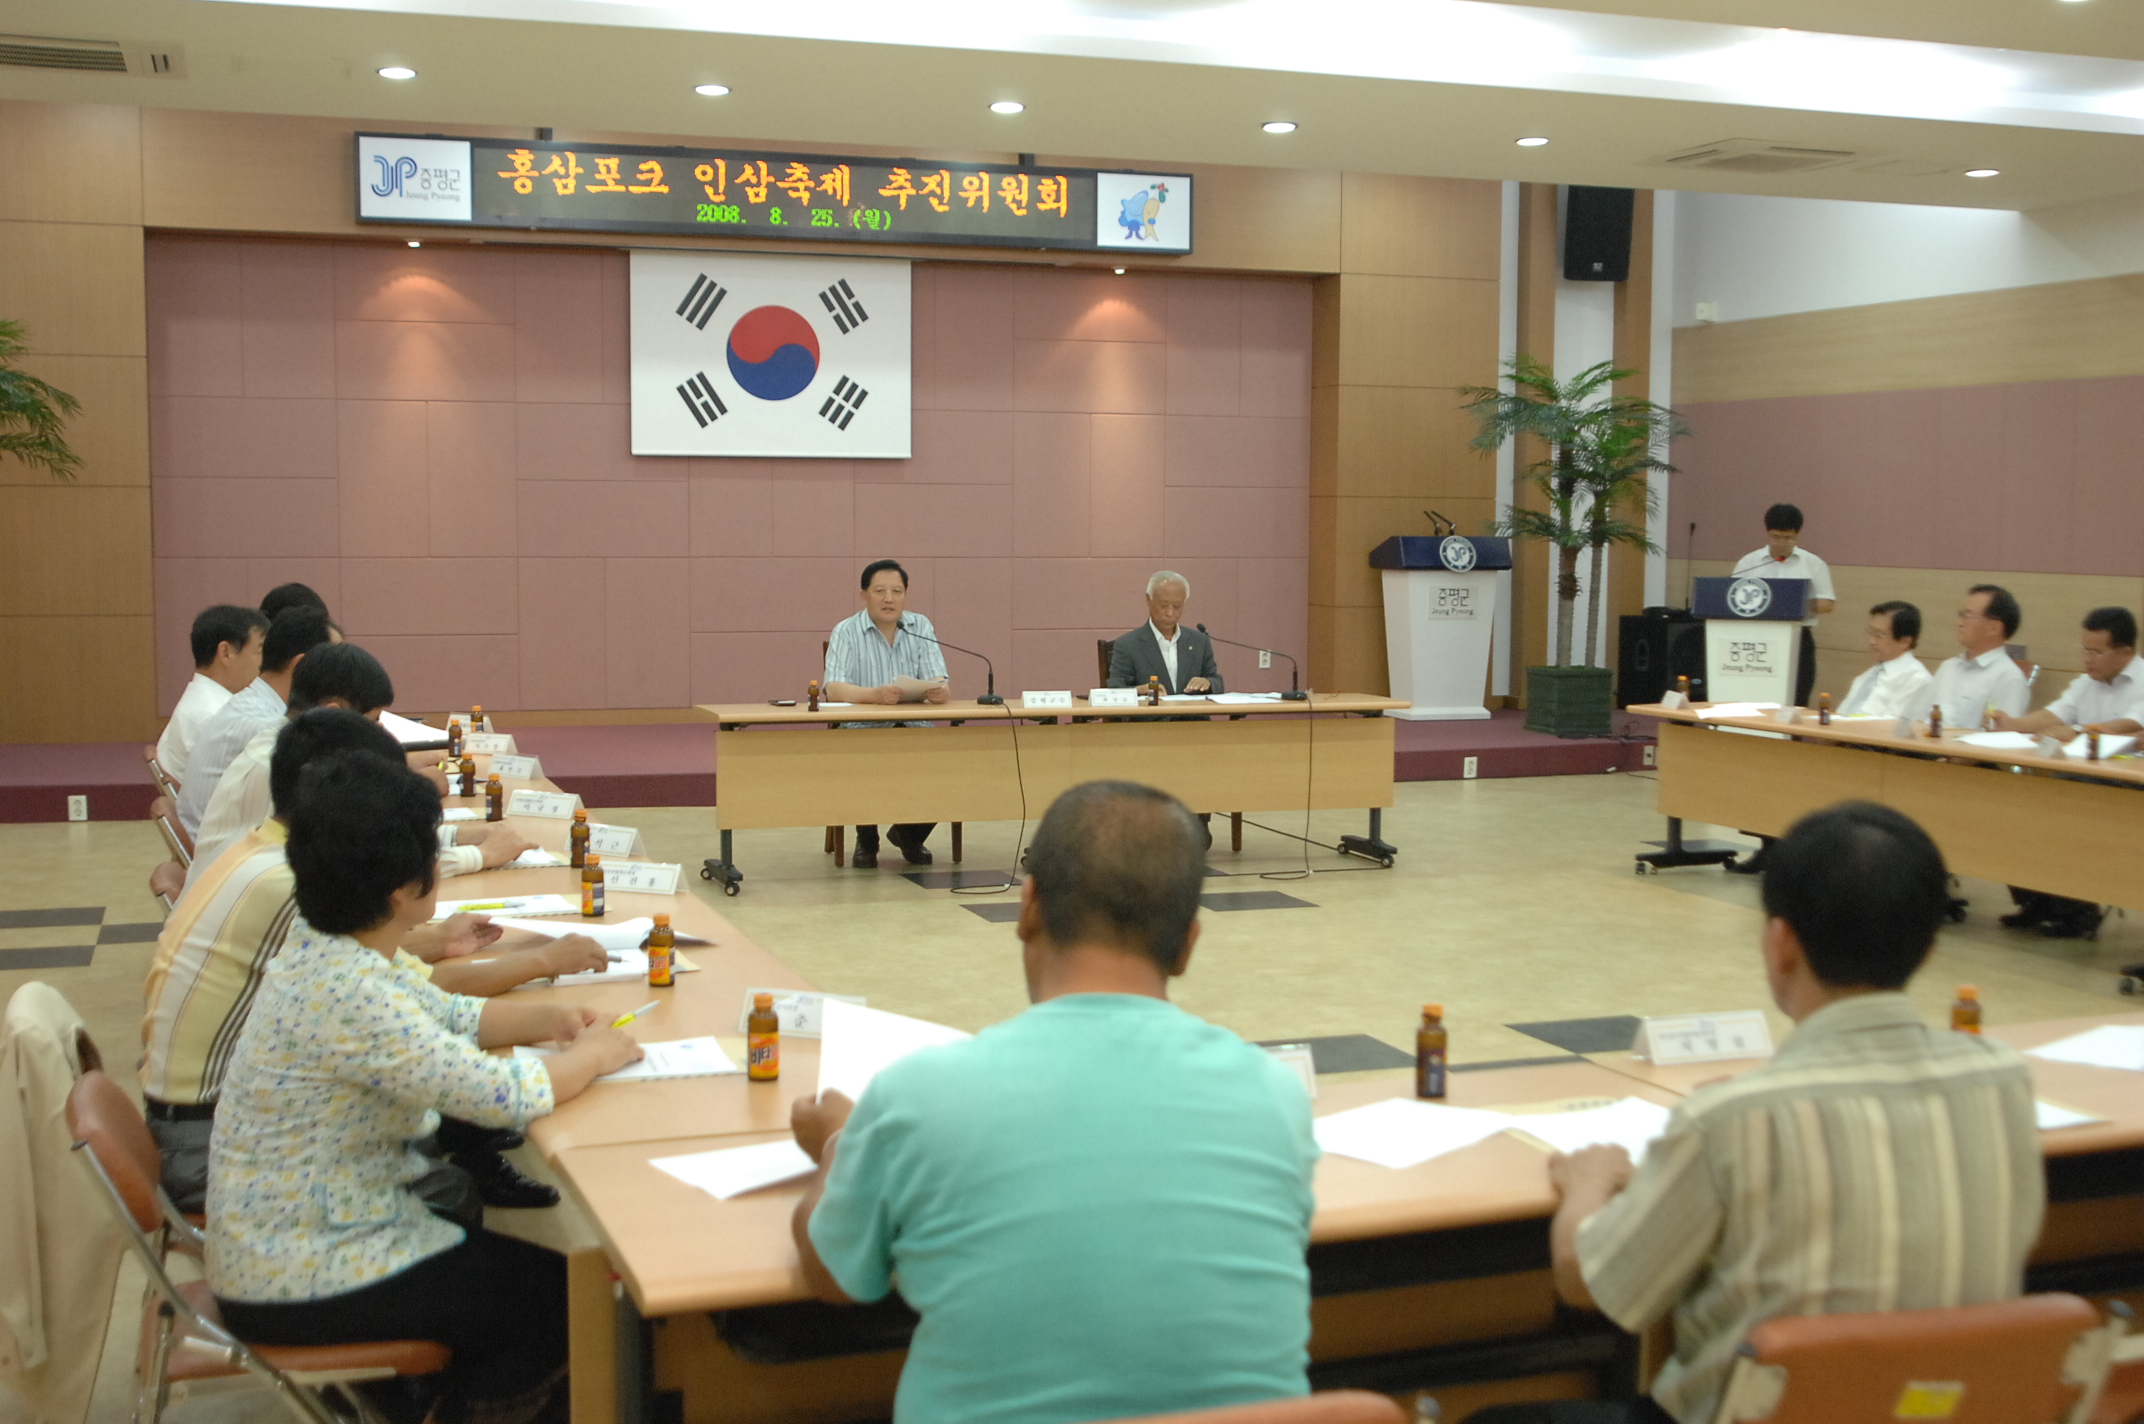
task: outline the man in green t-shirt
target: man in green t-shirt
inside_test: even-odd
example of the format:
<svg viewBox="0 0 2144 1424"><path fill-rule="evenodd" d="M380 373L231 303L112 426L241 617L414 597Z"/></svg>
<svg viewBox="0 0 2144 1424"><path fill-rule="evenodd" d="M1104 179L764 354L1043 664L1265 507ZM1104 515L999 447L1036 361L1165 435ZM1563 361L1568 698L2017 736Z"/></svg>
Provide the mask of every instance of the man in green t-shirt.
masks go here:
<svg viewBox="0 0 2144 1424"><path fill-rule="evenodd" d="M854 1106L837 1094L795 1107L796 1140L821 1166L794 1218L803 1269L823 1300L876 1301L895 1287L921 1317L896 1396L896 1424L1054 1424L1221 1406L1305 1394L1310 1291L1305 1254L1313 1208L1311 1106L1298 1080L1263 1051L1170 1005L1166 980L1185 972L1196 938L1203 860L1198 820L1171 796L1127 782L1092 782L1065 793L1044 818L1031 849L1018 929L1032 1008L963 1042L920 1051L884 1069Z"/></svg>

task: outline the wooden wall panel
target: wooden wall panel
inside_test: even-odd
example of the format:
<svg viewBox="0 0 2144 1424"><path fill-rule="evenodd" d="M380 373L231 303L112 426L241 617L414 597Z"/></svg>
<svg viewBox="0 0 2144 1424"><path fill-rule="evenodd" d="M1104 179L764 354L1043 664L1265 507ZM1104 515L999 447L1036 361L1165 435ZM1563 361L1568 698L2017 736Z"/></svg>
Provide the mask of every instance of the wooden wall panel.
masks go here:
<svg viewBox="0 0 2144 1424"><path fill-rule="evenodd" d="M1342 227L1341 271L1376 274L1457 278L1496 282L1500 266L1501 193L1499 185L1470 180L1415 178L1395 175L1348 173L1341 180L1346 221Z"/></svg>
<svg viewBox="0 0 2144 1424"><path fill-rule="evenodd" d="M120 485L146 488L149 484L147 362L140 356L70 356L36 355L23 360L22 368L77 398L83 409L67 431L70 448L84 461L74 479L80 486ZM0 460L0 486L52 484L51 475L13 459Z"/></svg>
<svg viewBox="0 0 2144 1424"><path fill-rule="evenodd" d="M1675 333L1674 383L1676 404L1875 391L1908 390L2144 374L2144 273L1682 328Z"/></svg>
<svg viewBox="0 0 2144 1424"><path fill-rule="evenodd" d="M73 486L48 480L43 484L0 485L0 608L15 617L71 615L152 615L153 609L148 488L141 486Z"/></svg>
<svg viewBox="0 0 2144 1424"><path fill-rule="evenodd" d="M25 323L35 352L68 355L146 355L141 228L117 225L0 221L0 310Z"/></svg>
<svg viewBox="0 0 2144 1424"><path fill-rule="evenodd" d="M1555 291L1559 275L1558 192L1556 185L1531 183L1520 186L1517 299L1518 351L1553 368L1555 347ZM1536 541L1521 541L1514 546L1512 621L1514 643L1513 696L1518 705L1525 706L1525 668L1546 664L1551 653L1547 623L1550 550ZM1515 460L1518 472L1545 456L1537 441L1518 443ZM1520 484L1514 496L1521 505L1540 507L1540 500Z"/></svg>
<svg viewBox="0 0 2144 1424"><path fill-rule="evenodd" d="M1461 408L1464 397L1452 388L1350 385L1325 388L1319 393L1329 405L1337 425L1332 439L1338 462L1350 471L1349 492L1451 499L1480 495L1494 487L1494 455L1470 447L1476 424ZM1329 475L1325 484L1314 461L1312 494L1339 494L1336 475ZM1477 525L1462 525L1466 533L1480 533Z"/></svg>
<svg viewBox="0 0 2144 1424"><path fill-rule="evenodd" d="M0 666L34 671L34 675L0 678L0 742L77 742L154 739L159 725L152 714L154 686L154 619L147 616L0 616Z"/></svg>
<svg viewBox="0 0 2144 1424"><path fill-rule="evenodd" d="M1344 335L1338 354L1337 385L1452 387L1493 384L1496 375L1497 289L1496 282L1366 274L1343 274L1339 315Z"/></svg>
<svg viewBox="0 0 2144 1424"><path fill-rule="evenodd" d="M1632 262L1628 279L1615 287L1613 357L1618 366L1638 371L1637 377L1616 384L1616 393L1655 400L1652 373L1655 363L1652 349L1654 212L1654 193L1642 190L1635 197L1631 241ZM1640 613L1644 605L1645 550L1627 545L1614 548L1608 555L1609 608L1604 652L1599 661L1610 668L1619 666L1618 617ZM1633 509L1627 516L1643 524L1643 514Z"/></svg>
<svg viewBox="0 0 2144 1424"><path fill-rule="evenodd" d="M0 221L118 224L140 226L140 111L129 106L0 101Z"/></svg>

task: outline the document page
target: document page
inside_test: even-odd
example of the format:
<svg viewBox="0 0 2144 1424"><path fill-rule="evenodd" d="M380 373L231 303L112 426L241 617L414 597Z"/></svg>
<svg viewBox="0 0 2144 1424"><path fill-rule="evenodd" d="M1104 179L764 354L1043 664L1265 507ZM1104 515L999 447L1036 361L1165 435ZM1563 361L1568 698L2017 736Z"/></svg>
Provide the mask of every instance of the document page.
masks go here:
<svg viewBox="0 0 2144 1424"><path fill-rule="evenodd" d="M660 1080L739 1073L744 1070L726 1056L716 1037L708 1037L641 1044L645 1056L640 1060L596 1079L604 1083ZM515 1058L538 1059L548 1057L560 1050L551 1047L525 1045L514 1048Z"/></svg>
<svg viewBox="0 0 2144 1424"><path fill-rule="evenodd" d="M1317 1118L1313 1129L1320 1148L1329 1153L1352 1157L1397 1170L1412 1167L1479 1142L1515 1124L1511 1116L1497 1112L1440 1105L1412 1099L1394 1098Z"/></svg>
<svg viewBox="0 0 2144 1424"><path fill-rule="evenodd" d="M1634 1164L1641 1162L1651 1141L1665 1129L1671 1112L1668 1108L1631 1096L1610 1104L1576 1111L1515 1114L1510 1126L1559 1153L1572 1153L1590 1145L1607 1144L1624 1146Z"/></svg>
<svg viewBox="0 0 2144 1424"><path fill-rule="evenodd" d="M816 1165L792 1139L650 1160L651 1165L722 1200L750 1191L803 1177L814 1171Z"/></svg>
<svg viewBox="0 0 2144 1424"><path fill-rule="evenodd" d="M920 1049L972 1037L961 1030L829 998L824 1002L818 1091L836 1090L859 1102L871 1079L883 1068Z"/></svg>
<svg viewBox="0 0 2144 1424"><path fill-rule="evenodd" d="M2110 1025L2100 1026L2036 1048L2025 1050L2027 1055L2048 1060L2144 1072L2144 1025Z"/></svg>

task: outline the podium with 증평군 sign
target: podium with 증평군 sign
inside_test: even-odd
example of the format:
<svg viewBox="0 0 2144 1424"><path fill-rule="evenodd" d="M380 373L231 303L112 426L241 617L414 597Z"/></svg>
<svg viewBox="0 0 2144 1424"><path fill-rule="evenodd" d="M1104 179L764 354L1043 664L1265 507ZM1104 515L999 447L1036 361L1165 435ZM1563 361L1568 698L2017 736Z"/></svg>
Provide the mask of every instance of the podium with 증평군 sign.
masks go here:
<svg viewBox="0 0 2144 1424"><path fill-rule="evenodd" d="M1744 576L1699 578L1695 582L1693 611L1706 625L1706 690L1709 702L1794 703L1803 626L1811 583L1805 579L1772 579Z"/></svg>
<svg viewBox="0 0 2144 1424"><path fill-rule="evenodd" d="M1483 701L1490 656L1499 574L1512 568L1510 541L1503 538L1476 538L1455 534L1421 536L1395 535L1382 542L1370 554L1370 565L1382 572L1390 694L1413 705L1386 714L1407 720L1479 720L1491 716Z"/></svg>

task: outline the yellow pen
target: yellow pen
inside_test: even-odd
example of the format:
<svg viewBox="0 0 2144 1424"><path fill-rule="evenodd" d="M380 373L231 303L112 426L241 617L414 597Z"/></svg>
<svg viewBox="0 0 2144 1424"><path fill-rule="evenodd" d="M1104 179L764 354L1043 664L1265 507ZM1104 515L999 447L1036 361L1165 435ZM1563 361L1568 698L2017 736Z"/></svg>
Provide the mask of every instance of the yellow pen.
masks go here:
<svg viewBox="0 0 2144 1424"><path fill-rule="evenodd" d="M632 1023L640 1016L660 1006L663 1000L656 1000L628 1012L612 1022L611 1027L616 1028L622 1028Z"/></svg>

